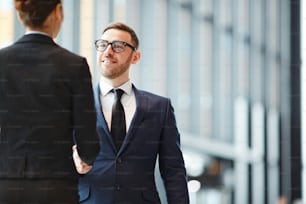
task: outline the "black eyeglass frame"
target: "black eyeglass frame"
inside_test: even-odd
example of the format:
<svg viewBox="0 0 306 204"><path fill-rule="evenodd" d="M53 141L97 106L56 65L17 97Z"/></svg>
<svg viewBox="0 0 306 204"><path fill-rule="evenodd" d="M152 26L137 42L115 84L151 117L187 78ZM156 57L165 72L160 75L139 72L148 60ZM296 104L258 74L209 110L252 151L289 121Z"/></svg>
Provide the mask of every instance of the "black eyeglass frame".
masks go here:
<svg viewBox="0 0 306 204"><path fill-rule="evenodd" d="M133 51L135 51L138 49L136 48L130 44L126 42L117 40L110 42L106 40L100 39L97 40L95 40L95 47L97 51L103 52L107 49L108 45L111 45L112 50L117 53L123 52L124 50L117 52L119 51L115 51L115 49L113 47L114 43L118 43L118 42L122 44L122 46L123 44L125 48L126 46L130 47ZM106 45L104 50L100 50L98 44L100 42L107 42L107 45Z"/></svg>

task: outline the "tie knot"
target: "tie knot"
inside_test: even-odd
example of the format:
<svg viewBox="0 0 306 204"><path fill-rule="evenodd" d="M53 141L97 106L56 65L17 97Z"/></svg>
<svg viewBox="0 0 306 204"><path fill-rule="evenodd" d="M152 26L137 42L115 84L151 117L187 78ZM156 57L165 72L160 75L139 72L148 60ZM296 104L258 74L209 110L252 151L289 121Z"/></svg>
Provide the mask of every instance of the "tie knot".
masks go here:
<svg viewBox="0 0 306 204"><path fill-rule="evenodd" d="M120 100L122 95L123 95L124 91L121 89L113 89L113 91L117 99Z"/></svg>

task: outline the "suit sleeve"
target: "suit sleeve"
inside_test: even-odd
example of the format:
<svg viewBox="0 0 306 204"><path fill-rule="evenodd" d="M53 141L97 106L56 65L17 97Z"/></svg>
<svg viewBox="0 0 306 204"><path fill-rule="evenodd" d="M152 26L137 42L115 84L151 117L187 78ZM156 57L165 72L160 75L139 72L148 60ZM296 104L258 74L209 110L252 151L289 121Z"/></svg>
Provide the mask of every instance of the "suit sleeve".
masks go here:
<svg viewBox="0 0 306 204"><path fill-rule="evenodd" d="M161 143L159 155L159 166L162 178L164 182L167 198L169 204L189 204L189 196L188 192L187 183L186 171L184 162L180 146L180 135L177 128L174 112L174 110L171 104L170 100L168 100L166 107L164 123L163 129L161 135Z"/></svg>
<svg viewBox="0 0 306 204"><path fill-rule="evenodd" d="M83 58L83 62L79 69L75 80L72 104L73 102L73 115L74 133L74 137L77 147L80 158L87 164L91 165L95 159L99 151L99 146L98 137L96 131L96 112L94 106L93 92L92 85L91 76L88 65L86 59Z"/></svg>

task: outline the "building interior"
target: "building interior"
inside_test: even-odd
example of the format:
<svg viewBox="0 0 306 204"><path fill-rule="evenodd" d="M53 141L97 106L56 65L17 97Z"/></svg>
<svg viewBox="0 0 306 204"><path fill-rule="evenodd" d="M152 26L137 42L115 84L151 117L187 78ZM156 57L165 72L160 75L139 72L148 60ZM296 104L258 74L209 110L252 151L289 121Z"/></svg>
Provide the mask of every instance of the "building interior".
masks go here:
<svg viewBox="0 0 306 204"><path fill-rule="evenodd" d="M174 107L178 126L181 136L181 144L188 176L188 184L191 204L299 204L306 203L306 180L305 176L306 152L304 146L306 135L303 130L306 125L304 120L306 99L304 95L303 83L306 79L303 62L306 58L306 43L304 43L303 22L306 18L306 10L302 0L120 0L63 0L65 18L59 35L56 41L60 46L86 57L91 69L94 84L98 82L100 74L97 67L94 41L100 37L104 27L112 22L122 21L135 29L140 40L141 59L139 63L132 67L132 81L138 87L170 98ZM11 0L0 0L0 48L8 46L22 36L25 32L18 20ZM167 203L163 189L163 185L156 170L158 186L163 203Z"/></svg>

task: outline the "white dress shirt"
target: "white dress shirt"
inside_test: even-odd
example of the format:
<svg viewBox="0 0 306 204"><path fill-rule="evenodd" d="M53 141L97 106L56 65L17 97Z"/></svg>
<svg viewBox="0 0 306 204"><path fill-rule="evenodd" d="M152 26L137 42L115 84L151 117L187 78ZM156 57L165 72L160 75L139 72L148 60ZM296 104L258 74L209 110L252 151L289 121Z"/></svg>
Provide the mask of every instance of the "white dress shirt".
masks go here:
<svg viewBox="0 0 306 204"><path fill-rule="evenodd" d="M136 110L136 100L134 91L132 88L132 84L130 80L117 88L123 89L124 93L121 98L121 102L123 106L125 112L126 126L126 131L128 131L131 122ZM108 126L109 130L111 129L112 103L113 105L114 98L114 94L112 91L113 87L108 84L101 79L99 83L100 93L100 99L102 107L102 111L103 113Z"/></svg>
<svg viewBox="0 0 306 204"><path fill-rule="evenodd" d="M34 30L30 31L26 31L25 34L25 35L32 34L38 34L45 35L49 37L50 37L47 33L39 31L35 31Z"/></svg>

